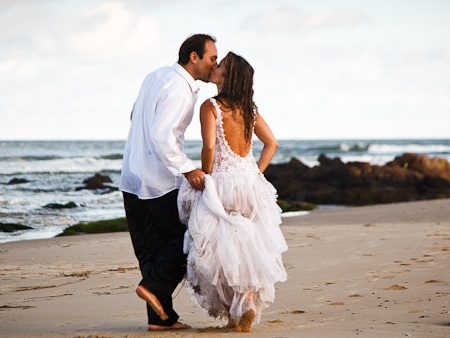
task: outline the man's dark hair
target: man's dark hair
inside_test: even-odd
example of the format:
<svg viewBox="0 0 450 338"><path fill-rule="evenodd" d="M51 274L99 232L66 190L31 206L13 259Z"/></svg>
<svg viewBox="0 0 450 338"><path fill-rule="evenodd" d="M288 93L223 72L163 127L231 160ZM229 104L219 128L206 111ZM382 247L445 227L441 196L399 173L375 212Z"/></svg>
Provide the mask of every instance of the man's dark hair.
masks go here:
<svg viewBox="0 0 450 338"><path fill-rule="evenodd" d="M216 39L212 36L205 34L195 34L186 39L182 44L179 50L179 54L178 63L182 65L186 65L189 61L191 52L196 52L200 59L202 59L205 51L205 45L207 41L216 42Z"/></svg>

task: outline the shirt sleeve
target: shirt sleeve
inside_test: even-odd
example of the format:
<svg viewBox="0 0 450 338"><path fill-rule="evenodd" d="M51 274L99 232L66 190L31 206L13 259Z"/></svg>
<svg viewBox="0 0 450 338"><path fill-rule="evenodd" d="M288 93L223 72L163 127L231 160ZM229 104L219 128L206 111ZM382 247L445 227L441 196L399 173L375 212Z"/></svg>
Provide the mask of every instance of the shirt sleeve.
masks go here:
<svg viewBox="0 0 450 338"><path fill-rule="evenodd" d="M185 132L192 119L193 112L192 101L189 96L177 94L172 96L166 92L159 100L156 110L155 119L149 134L151 143L157 155L167 168L176 176L180 176L197 168L194 164L183 151L184 137Z"/></svg>

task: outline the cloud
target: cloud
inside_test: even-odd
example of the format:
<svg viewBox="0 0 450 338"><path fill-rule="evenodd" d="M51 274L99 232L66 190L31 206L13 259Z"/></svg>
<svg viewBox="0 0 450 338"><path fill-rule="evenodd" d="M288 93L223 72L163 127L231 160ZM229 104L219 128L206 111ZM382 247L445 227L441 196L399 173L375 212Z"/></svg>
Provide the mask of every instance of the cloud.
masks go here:
<svg viewBox="0 0 450 338"><path fill-rule="evenodd" d="M108 69L116 69L126 64L130 71L136 64L142 64L150 57L156 59L165 47L155 48L162 40L158 19L152 16L150 12L142 13L117 1L102 2L90 7L76 6L69 10L52 6L49 1L35 7L34 2L21 7L9 3L0 5L0 76L0 83L7 87L23 88L23 83L28 83L30 87L53 83L61 83L63 77L67 83L79 79L82 75L100 78L108 75ZM102 69L107 73L101 74Z"/></svg>
<svg viewBox="0 0 450 338"><path fill-rule="evenodd" d="M158 24L158 20L150 16L141 16L127 8L125 4L118 2L109 2L101 5L89 11L82 13L74 24L81 26L81 28L72 32L68 37L67 42L69 49L76 52L93 56L123 57L134 56L144 53L148 53L148 46L157 41L160 35Z"/></svg>
<svg viewBox="0 0 450 338"><path fill-rule="evenodd" d="M128 7L123 3L116 1L101 3L91 8L77 8L75 12L62 11L50 6L32 7L25 11L11 7L8 12L0 15L1 27L0 38L4 42L0 43L6 57L12 54L27 53L31 50L39 55L54 54L76 54L90 58L109 57L107 59L141 55L149 52L149 46L160 38L159 24L157 19L148 14L144 15Z"/></svg>
<svg viewBox="0 0 450 338"><path fill-rule="evenodd" d="M77 137L91 128L91 134L107 137L111 134L126 135L122 129L126 129L129 109L138 86L150 60L158 60L159 54L164 54L165 45L160 46L161 34L158 20L151 11L143 12L127 6L126 2L110 1L93 3L70 3L71 8L61 8L55 1L36 4L32 2L19 6L9 3L5 6L0 2L0 86L3 94L0 98L0 136L13 139L17 130L29 138L45 138L48 132L58 138ZM35 128L44 122L45 128ZM110 121L105 125L104 120Z"/></svg>
<svg viewBox="0 0 450 338"><path fill-rule="evenodd" d="M314 14L307 17L304 23L304 26L309 29L326 29L338 27L352 26L356 26L368 24L372 24L373 22L369 17L362 12L357 10L344 10L333 7L328 7Z"/></svg>
<svg viewBox="0 0 450 338"><path fill-rule="evenodd" d="M285 31L294 33L304 31L311 31L336 28L337 27L349 27L362 25L373 24L373 20L361 11L349 9L341 9L334 7L327 7L311 14L300 11L297 7L291 6L281 7L258 14L252 15L244 19L242 26L248 29L256 29L262 32L268 33L273 32Z"/></svg>

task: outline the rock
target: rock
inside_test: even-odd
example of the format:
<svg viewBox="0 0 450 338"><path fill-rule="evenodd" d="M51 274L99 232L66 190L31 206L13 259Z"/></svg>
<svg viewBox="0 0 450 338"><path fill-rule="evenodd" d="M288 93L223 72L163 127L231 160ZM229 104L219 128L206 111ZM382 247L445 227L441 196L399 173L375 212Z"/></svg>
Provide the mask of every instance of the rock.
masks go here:
<svg viewBox="0 0 450 338"><path fill-rule="evenodd" d="M410 153L406 153L401 156L396 158L392 161L386 164L387 166L396 167L413 170L428 175L426 176L450 180L450 162L446 159L437 157L431 158L425 155L416 154Z"/></svg>
<svg viewBox="0 0 450 338"><path fill-rule="evenodd" d="M91 190L102 190L103 193L105 193L118 190L118 188L109 185L105 185L105 183L112 183L112 181L110 177L105 175L101 175L100 173L96 173L95 175L84 180L83 182L85 185L81 187L77 187L76 190L88 189Z"/></svg>
<svg viewBox="0 0 450 338"><path fill-rule="evenodd" d="M86 185L86 189L100 189L104 188L104 183L112 183L112 181L110 177L96 173L94 176L86 179L82 182Z"/></svg>
<svg viewBox="0 0 450 338"><path fill-rule="evenodd" d="M266 178L274 185L278 192L279 198L290 202L301 201L316 204L355 205L364 205L450 197L450 164L448 160L441 158L430 158L424 155L407 153L382 166L361 162L355 162L343 163L340 158L329 158L322 153L318 159L319 165L311 168L306 166L297 159L293 159L288 163L269 165L265 173Z"/></svg>
<svg viewBox="0 0 450 338"><path fill-rule="evenodd" d="M54 203L50 203L44 206L44 208L55 209L60 209L75 208L77 207L76 203L72 202L69 202L65 204Z"/></svg>
<svg viewBox="0 0 450 338"><path fill-rule="evenodd" d="M61 234L57 235L57 237L62 236L67 236L83 234L105 233L114 232L121 232L128 231L128 227L127 222L125 217L115 219L107 220L97 221L86 223L79 223L71 226L65 229Z"/></svg>
<svg viewBox="0 0 450 338"><path fill-rule="evenodd" d="M290 201L279 199L278 198L277 203L282 210L282 212L301 211L309 211L315 209L317 206L313 204L307 202L301 201Z"/></svg>
<svg viewBox="0 0 450 338"><path fill-rule="evenodd" d="M29 230L34 228L27 226L21 224L11 223L1 223L0 221L0 232L4 232L11 233L16 231L25 230Z"/></svg>
<svg viewBox="0 0 450 338"><path fill-rule="evenodd" d="M10 185L19 184L28 183L29 181L25 179L21 178L13 178L6 184Z"/></svg>

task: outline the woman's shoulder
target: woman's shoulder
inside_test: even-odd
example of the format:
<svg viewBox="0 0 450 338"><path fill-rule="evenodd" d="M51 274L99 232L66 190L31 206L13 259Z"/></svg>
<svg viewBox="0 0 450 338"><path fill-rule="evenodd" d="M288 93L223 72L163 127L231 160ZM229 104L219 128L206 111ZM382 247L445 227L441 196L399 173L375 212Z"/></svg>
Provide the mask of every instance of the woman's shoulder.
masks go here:
<svg viewBox="0 0 450 338"><path fill-rule="evenodd" d="M209 98L205 100L201 105L201 107L213 107L215 102L216 102L215 98Z"/></svg>
<svg viewBox="0 0 450 338"><path fill-rule="evenodd" d="M216 118L217 114L217 110L220 109L217 103L214 98L211 98L206 100L201 104L200 109L201 114L208 113L212 113Z"/></svg>
<svg viewBox="0 0 450 338"><path fill-rule="evenodd" d="M200 109L203 110L221 110L221 108L219 103L214 97L206 100L201 104Z"/></svg>

